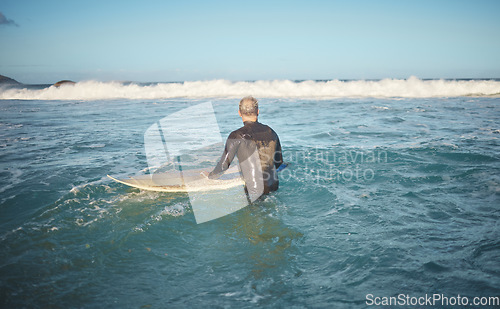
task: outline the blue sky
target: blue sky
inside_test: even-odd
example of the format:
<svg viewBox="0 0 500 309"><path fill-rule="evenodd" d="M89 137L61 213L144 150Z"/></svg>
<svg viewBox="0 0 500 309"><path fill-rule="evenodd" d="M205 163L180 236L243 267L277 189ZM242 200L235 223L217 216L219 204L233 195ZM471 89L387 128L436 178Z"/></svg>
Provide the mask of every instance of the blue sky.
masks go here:
<svg viewBox="0 0 500 309"><path fill-rule="evenodd" d="M83 80L93 79L102 80L167 81L226 79L230 80L287 79L360 79L405 78L413 75L422 78L500 78L500 1L447 1L443 0L421 1L191 1L42 1L3 0L0 4L0 73L26 83L51 83L62 79Z"/></svg>

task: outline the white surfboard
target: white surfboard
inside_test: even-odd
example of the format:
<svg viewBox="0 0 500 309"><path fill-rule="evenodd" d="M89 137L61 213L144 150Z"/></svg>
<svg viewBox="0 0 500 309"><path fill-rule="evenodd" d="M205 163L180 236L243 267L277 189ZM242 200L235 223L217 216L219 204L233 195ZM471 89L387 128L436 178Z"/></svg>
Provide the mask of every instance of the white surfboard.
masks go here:
<svg viewBox="0 0 500 309"><path fill-rule="evenodd" d="M245 184L237 166L233 166L226 171L222 176L217 179L209 179L200 173L205 172L210 172L212 168L198 169L193 169L181 171L169 171L169 172L132 176L126 179L118 179L107 174L108 177L117 182L133 187L145 190L163 192L196 192L203 191L224 190Z"/></svg>

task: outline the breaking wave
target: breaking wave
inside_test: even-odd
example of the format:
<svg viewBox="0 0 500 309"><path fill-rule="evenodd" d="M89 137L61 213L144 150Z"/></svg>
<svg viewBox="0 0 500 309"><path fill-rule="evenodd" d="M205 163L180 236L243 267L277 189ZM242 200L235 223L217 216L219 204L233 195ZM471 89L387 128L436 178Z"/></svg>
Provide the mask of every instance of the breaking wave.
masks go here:
<svg viewBox="0 0 500 309"><path fill-rule="evenodd" d="M238 97L251 95L262 98L326 98L349 97L399 97L408 98L478 96L500 96L500 80L424 80L414 77L406 79L360 80L297 81L281 80L267 81L263 80L255 81L241 81L235 82L224 80L198 81L173 83L152 83L146 84L114 82L85 81L59 87L51 86L41 89L35 89L28 87L7 88L0 89L0 99L43 100L88 100L111 99L158 99L183 97L187 98Z"/></svg>

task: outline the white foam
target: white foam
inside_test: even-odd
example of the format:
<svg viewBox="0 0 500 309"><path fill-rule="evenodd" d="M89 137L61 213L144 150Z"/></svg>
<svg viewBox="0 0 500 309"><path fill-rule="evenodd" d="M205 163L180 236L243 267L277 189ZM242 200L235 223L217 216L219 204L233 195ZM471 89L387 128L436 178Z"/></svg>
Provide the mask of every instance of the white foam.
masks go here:
<svg viewBox="0 0 500 309"><path fill-rule="evenodd" d="M165 206L163 210L160 212L159 217L163 216L163 215L167 216L171 216L175 217L182 216L185 214L185 206L179 203L169 206Z"/></svg>
<svg viewBox="0 0 500 309"><path fill-rule="evenodd" d="M9 189L13 188L14 186L23 182L23 179L20 177L23 175L23 171L19 169L15 168L8 168L6 171L11 173L9 184L3 187L0 187L0 193L2 193ZM1 200L3 202L2 203L9 199L10 199L10 197L6 199L5 198Z"/></svg>
<svg viewBox="0 0 500 309"><path fill-rule="evenodd" d="M288 80L260 81L245 82L245 81L234 82L223 80L200 81L177 83L160 83L148 85L133 84L126 84L118 82L109 82L87 81L79 82L74 85L53 86L43 89L0 89L0 99L49 100L87 100L110 99L157 99L183 97L190 98L229 97L239 97L250 95L261 98L325 98L348 97L399 97L408 98L474 96L481 96L500 95L500 81L490 80L422 80L414 77L407 79L387 79L376 81L357 80L349 81L332 80L328 81L308 81L296 82Z"/></svg>

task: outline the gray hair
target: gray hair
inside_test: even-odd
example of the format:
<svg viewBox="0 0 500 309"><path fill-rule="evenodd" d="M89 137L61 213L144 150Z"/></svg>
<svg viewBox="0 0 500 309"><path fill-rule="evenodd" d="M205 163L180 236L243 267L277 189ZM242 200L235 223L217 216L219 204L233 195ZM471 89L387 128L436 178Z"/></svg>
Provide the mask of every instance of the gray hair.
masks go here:
<svg viewBox="0 0 500 309"><path fill-rule="evenodd" d="M242 115L250 116L253 115L257 116L258 112L258 101L253 97L251 96L247 96L242 99L241 100L239 104L239 110Z"/></svg>

